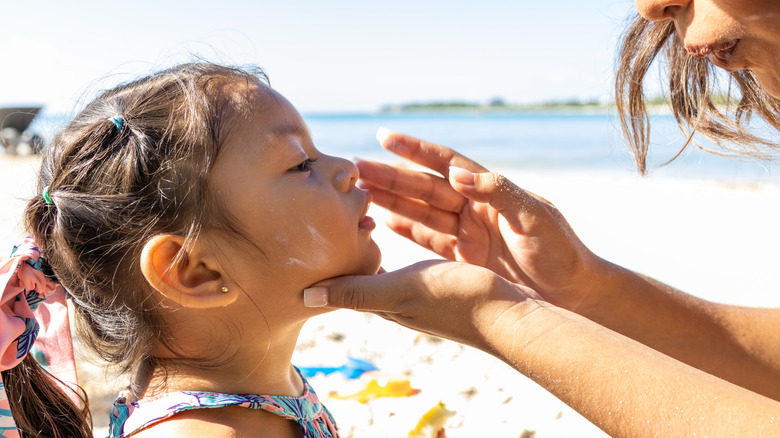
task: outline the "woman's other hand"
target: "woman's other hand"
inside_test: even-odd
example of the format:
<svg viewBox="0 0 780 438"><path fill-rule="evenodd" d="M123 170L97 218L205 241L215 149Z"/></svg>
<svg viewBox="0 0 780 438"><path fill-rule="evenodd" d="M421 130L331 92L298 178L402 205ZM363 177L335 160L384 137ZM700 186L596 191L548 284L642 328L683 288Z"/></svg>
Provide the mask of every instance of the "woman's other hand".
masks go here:
<svg viewBox="0 0 780 438"><path fill-rule="evenodd" d="M525 285L541 293L546 300L565 308L576 309L584 305L598 281L600 275L608 271L611 265L590 252L578 238L561 213L550 202L519 187L501 175L490 172L477 163L446 147L381 129L377 135L382 147L406 159L437 172L441 176L369 161L358 161L363 187L372 190L375 203L391 211L388 226L394 231L445 258L483 266L511 281Z"/></svg>

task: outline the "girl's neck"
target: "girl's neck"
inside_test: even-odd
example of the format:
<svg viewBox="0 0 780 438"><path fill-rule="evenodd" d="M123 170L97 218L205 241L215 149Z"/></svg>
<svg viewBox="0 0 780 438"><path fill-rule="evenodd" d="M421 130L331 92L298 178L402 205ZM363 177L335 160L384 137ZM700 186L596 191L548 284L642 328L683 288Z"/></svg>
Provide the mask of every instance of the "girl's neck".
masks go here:
<svg viewBox="0 0 780 438"><path fill-rule="evenodd" d="M147 372L140 371L136 379L139 385L139 398L145 398L176 391L200 391L233 394L255 394L297 396L303 394L304 386L302 380L291 364L292 356L303 322L283 328L275 327L271 341L267 342L267 337L261 342L243 337L237 347L225 352L224 357L216 358L214 366L184 360L168 359L157 361L158 365Z"/></svg>

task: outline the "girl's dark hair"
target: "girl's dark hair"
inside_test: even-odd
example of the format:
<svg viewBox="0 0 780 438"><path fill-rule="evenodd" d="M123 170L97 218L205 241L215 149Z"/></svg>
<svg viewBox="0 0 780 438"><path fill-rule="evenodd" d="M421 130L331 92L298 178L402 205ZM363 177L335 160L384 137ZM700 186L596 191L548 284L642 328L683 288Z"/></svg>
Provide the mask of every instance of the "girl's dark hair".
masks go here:
<svg viewBox="0 0 780 438"><path fill-rule="evenodd" d="M677 38L674 22L670 20L654 22L637 15L631 25L625 30L619 50L615 89L616 103L623 131L633 153L639 171L645 174L650 135L649 119L644 92L644 81L658 53L666 55L669 99L675 118L688 139L681 149L680 153L690 144L715 154L731 156L745 155L761 159L772 159L778 151L774 142L755 135L748 131L745 126L752 114L758 114L773 130L780 130L780 101L767 94L758 83L752 72L745 70L730 73L729 82L725 96L718 94L716 68L707 59L691 57ZM695 132L713 141L719 149L708 149L692 141ZM732 95L732 84L736 85L739 95Z"/></svg>
<svg viewBox="0 0 780 438"><path fill-rule="evenodd" d="M29 201L25 214L26 227L36 240L57 278L69 293L75 309L78 334L101 358L127 372L152 361L151 350L158 341L172 351L175 344L150 297L151 291L140 270L139 261L142 249L150 237L164 233L185 236L185 250L204 229L204 224L231 227L217 196L208 190L207 180L218 152L236 123L249 114L254 104L252 88L268 84L264 73L258 68L236 68L195 61L158 72L102 93L72 120L52 141L45 152L38 181L38 194L48 186L51 205L38 195Z"/></svg>
<svg viewBox="0 0 780 438"><path fill-rule="evenodd" d="M74 392L81 401L81 407L75 405L56 383L56 378L40 367L32 355L28 354L17 367L2 372L2 376L14 420L23 437L82 438L92 438L91 419L86 396L80 389Z"/></svg>

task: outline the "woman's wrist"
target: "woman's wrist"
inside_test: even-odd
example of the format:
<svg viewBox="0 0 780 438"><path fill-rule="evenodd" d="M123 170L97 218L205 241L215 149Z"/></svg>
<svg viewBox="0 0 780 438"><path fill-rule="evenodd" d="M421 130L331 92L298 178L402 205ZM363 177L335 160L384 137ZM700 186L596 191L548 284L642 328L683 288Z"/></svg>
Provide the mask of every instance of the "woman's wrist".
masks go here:
<svg viewBox="0 0 780 438"><path fill-rule="evenodd" d="M543 293L545 299L556 306L573 312L591 319L609 307L609 303L621 289L627 278L636 274L624 268L592 254L591 253L577 274L572 276L570 283L560 290Z"/></svg>
<svg viewBox="0 0 780 438"><path fill-rule="evenodd" d="M498 312L492 313L492 317L483 324L478 326L478 330L482 338L482 344L474 346L502 360L515 368L520 364L515 362L519 352L530 342L552 326L547 326L546 317L549 308L554 306L540 298L527 298L518 301L508 306L504 302L505 307Z"/></svg>

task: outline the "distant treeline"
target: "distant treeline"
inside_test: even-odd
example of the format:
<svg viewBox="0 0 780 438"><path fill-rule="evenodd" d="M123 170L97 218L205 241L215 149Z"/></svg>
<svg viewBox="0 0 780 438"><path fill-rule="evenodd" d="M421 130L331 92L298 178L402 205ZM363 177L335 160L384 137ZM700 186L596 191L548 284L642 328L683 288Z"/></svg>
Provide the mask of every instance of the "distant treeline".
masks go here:
<svg viewBox="0 0 780 438"><path fill-rule="evenodd" d="M398 104L391 104L385 105L380 108L380 112L404 112L427 111L524 111L548 109L551 110L558 109L577 108L579 109L601 107L607 108L608 106L596 99L586 101L573 99L562 101L553 101L530 104L513 104L497 98L486 103L482 103L465 101L447 101L417 102Z"/></svg>
<svg viewBox="0 0 780 438"><path fill-rule="evenodd" d="M604 102L598 99L583 100L579 99L555 100L537 103L521 104L509 103L499 97L484 103L454 100L450 101L415 102L409 103L383 105L379 111L384 113L401 112L474 111L478 112L501 111L533 111L548 110L552 111L559 110L578 110L611 109L615 108L614 102ZM657 96L646 100L646 104L650 107L669 107L669 100L664 96ZM714 96L713 101L716 105L726 105L729 101L733 105L737 104L738 99L721 94Z"/></svg>

